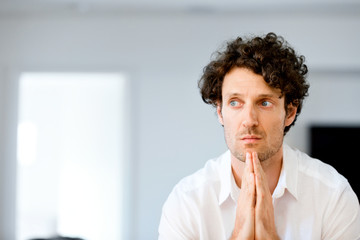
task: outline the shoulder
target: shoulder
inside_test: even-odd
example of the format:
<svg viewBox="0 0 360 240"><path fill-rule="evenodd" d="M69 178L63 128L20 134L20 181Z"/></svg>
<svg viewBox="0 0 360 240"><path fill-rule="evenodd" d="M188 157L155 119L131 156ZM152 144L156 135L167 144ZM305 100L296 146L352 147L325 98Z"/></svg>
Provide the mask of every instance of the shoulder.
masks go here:
<svg viewBox="0 0 360 240"><path fill-rule="evenodd" d="M225 153L216 158L208 160L205 164L204 167L192 174L180 180L178 184L176 184L172 192L173 193L190 194L199 191L204 188L214 187L215 184L220 181L221 173L222 168L226 165L227 158L226 156L230 153L226 152Z"/></svg>
<svg viewBox="0 0 360 240"><path fill-rule="evenodd" d="M199 216L204 213L203 209L206 204L217 204L218 195L218 191L220 188L220 180L221 170L226 164L226 152L222 155L215 159L208 160L203 168L192 174L184 178L175 186L165 202L163 206L159 229L160 236L167 236L163 239L196 239L198 235L198 231L201 224L199 221Z"/></svg>
<svg viewBox="0 0 360 240"><path fill-rule="evenodd" d="M333 189L344 189L348 184L349 186L347 179L338 172L335 168L328 164L318 159L313 158L301 151L297 149L291 148L287 145L287 151L290 151L292 156L297 159L297 163L298 171L300 179L311 182L314 184L318 183L320 185L327 188Z"/></svg>
<svg viewBox="0 0 360 240"><path fill-rule="evenodd" d="M184 216L187 214L190 216L201 214L202 209L205 207L204 201L207 205L218 204L219 195L221 188L221 182L224 169L231 166L230 159L230 153L228 151L217 158L208 160L203 168L184 178L177 184L175 186L169 195L163 206L163 213L170 212L172 216Z"/></svg>
<svg viewBox="0 0 360 240"><path fill-rule="evenodd" d="M358 239L360 236L360 231L359 227L360 221L360 209L358 199L346 178L339 173L335 168L296 149L286 146L288 152L288 156L291 156L291 160L297 162L298 184L298 191L303 202L311 203L312 208L317 210L322 220L322 239Z"/></svg>

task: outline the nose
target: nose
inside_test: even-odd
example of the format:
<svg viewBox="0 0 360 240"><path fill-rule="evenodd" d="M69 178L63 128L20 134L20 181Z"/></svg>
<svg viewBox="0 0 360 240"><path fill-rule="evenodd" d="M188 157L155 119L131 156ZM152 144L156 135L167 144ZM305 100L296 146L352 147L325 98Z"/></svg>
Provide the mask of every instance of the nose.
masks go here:
<svg viewBox="0 0 360 240"><path fill-rule="evenodd" d="M248 106L245 106L242 112L243 114L243 118L242 125L246 128L250 128L258 126L258 114L255 107L251 105L246 105Z"/></svg>

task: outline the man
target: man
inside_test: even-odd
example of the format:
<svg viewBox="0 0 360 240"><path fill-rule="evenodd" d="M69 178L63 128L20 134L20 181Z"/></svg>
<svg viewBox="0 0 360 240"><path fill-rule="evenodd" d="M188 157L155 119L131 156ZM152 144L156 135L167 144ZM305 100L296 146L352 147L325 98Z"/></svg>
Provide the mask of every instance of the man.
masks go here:
<svg viewBox="0 0 360 240"><path fill-rule="evenodd" d="M225 138L229 150L216 159L208 161L203 169L185 178L175 187L164 205L159 228L159 239L173 240L182 239L212 239L216 240L229 239L341 239L345 240L360 239L360 211L358 199L345 178L328 165L284 144L283 139L301 111L303 100L307 94L309 87L305 79L307 71L303 56L297 56L292 48L280 37L270 33L265 36L246 40L239 38L229 43L226 49L204 68L204 73L199 82L202 97L205 102L216 107L219 121L223 126ZM345 164L349 164L348 159L341 159Z"/></svg>

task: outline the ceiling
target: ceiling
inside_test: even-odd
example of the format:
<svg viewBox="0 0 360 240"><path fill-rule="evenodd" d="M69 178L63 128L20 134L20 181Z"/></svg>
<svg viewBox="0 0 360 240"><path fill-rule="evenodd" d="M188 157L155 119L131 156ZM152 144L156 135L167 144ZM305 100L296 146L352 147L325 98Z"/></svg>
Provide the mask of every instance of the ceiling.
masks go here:
<svg viewBox="0 0 360 240"><path fill-rule="evenodd" d="M0 15L15 15L28 14L74 12L84 13L99 12L141 12L166 12L209 13L239 12L248 11L285 11L289 10L294 11L304 10L309 11L347 11L359 13L360 7L360 0L304 0L300 1L296 0L222 0L132 0L0 0Z"/></svg>

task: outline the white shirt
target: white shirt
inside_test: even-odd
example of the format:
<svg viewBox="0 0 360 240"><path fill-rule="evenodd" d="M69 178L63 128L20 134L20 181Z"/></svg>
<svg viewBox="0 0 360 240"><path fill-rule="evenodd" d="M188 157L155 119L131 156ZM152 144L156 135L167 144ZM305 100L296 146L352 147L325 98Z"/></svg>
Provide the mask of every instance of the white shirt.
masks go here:
<svg viewBox="0 0 360 240"><path fill-rule="evenodd" d="M351 240L360 239L360 209L358 200L347 180L332 167L284 144L283 151L283 164L278 183L273 194L273 201L276 229L281 239L293 240L300 239L332 239ZM217 159L209 160L203 168L195 173L181 180L175 187L164 204L159 229L159 240L221 240L230 238L234 228L237 200L241 191L236 184L231 169L230 151L227 151ZM345 159L343 164L349 164Z"/></svg>

